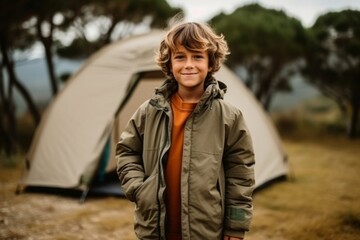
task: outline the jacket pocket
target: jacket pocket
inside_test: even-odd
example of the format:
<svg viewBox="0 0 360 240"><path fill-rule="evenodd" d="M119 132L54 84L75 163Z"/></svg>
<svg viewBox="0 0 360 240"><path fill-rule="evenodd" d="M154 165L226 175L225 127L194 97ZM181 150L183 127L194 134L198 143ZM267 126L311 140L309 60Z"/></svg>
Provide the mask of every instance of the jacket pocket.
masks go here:
<svg viewBox="0 0 360 240"><path fill-rule="evenodd" d="M152 237L156 237L158 234L157 230L158 216L157 191L157 175L153 174L146 179L140 187L136 190L135 197L136 201L135 214L135 233L139 239L152 239Z"/></svg>

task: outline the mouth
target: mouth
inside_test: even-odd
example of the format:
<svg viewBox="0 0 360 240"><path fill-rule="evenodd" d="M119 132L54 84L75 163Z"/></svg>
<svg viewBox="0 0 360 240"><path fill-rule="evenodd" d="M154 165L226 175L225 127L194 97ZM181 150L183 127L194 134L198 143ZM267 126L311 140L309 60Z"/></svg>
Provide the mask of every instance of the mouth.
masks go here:
<svg viewBox="0 0 360 240"><path fill-rule="evenodd" d="M180 73L183 75L194 75L198 73L196 73Z"/></svg>

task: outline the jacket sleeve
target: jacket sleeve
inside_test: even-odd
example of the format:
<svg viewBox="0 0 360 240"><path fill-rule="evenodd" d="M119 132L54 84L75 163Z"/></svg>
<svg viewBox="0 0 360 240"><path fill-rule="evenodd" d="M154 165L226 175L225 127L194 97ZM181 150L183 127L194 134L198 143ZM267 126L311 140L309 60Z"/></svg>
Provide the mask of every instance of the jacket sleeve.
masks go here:
<svg viewBox="0 0 360 240"><path fill-rule="evenodd" d="M252 195L255 183L254 170L255 159L251 136L241 113L238 109L234 114L233 124L228 126L228 131L223 161L224 165L225 181L225 210L224 235L239 237L244 237L244 233L249 230L250 225L252 218L252 212L253 208L252 199Z"/></svg>
<svg viewBox="0 0 360 240"><path fill-rule="evenodd" d="M143 183L144 177L144 172L142 156L143 144L143 130L145 115L145 110L143 104L134 114L128 123L125 129L122 133L119 141L116 146L116 150L117 172L121 185L123 191L125 195L129 200L134 202L136 200L135 195L137 188Z"/></svg>

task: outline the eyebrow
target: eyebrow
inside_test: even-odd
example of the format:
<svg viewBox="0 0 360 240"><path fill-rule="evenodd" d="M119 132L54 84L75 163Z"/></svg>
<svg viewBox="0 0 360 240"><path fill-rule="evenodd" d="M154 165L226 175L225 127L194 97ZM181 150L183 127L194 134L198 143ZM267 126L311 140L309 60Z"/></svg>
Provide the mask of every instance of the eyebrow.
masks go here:
<svg viewBox="0 0 360 240"><path fill-rule="evenodd" d="M206 54L206 51L200 51L202 50L197 51L193 51L187 50L190 52L196 54ZM174 54L183 54L186 52L182 51L175 51Z"/></svg>

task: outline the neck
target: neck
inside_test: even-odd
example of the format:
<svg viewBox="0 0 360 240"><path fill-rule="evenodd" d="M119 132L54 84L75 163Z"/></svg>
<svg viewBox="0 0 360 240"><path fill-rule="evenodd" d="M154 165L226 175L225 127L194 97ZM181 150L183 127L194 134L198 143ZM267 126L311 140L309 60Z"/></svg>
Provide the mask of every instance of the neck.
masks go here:
<svg viewBox="0 0 360 240"><path fill-rule="evenodd" d="M200 91L195 91L197 92L191 91L187 91L184 89L179 88L177 93L181 98L184 102L189 103L196 103L200 101L200 99L204 92L204 90Z"/></svg>

